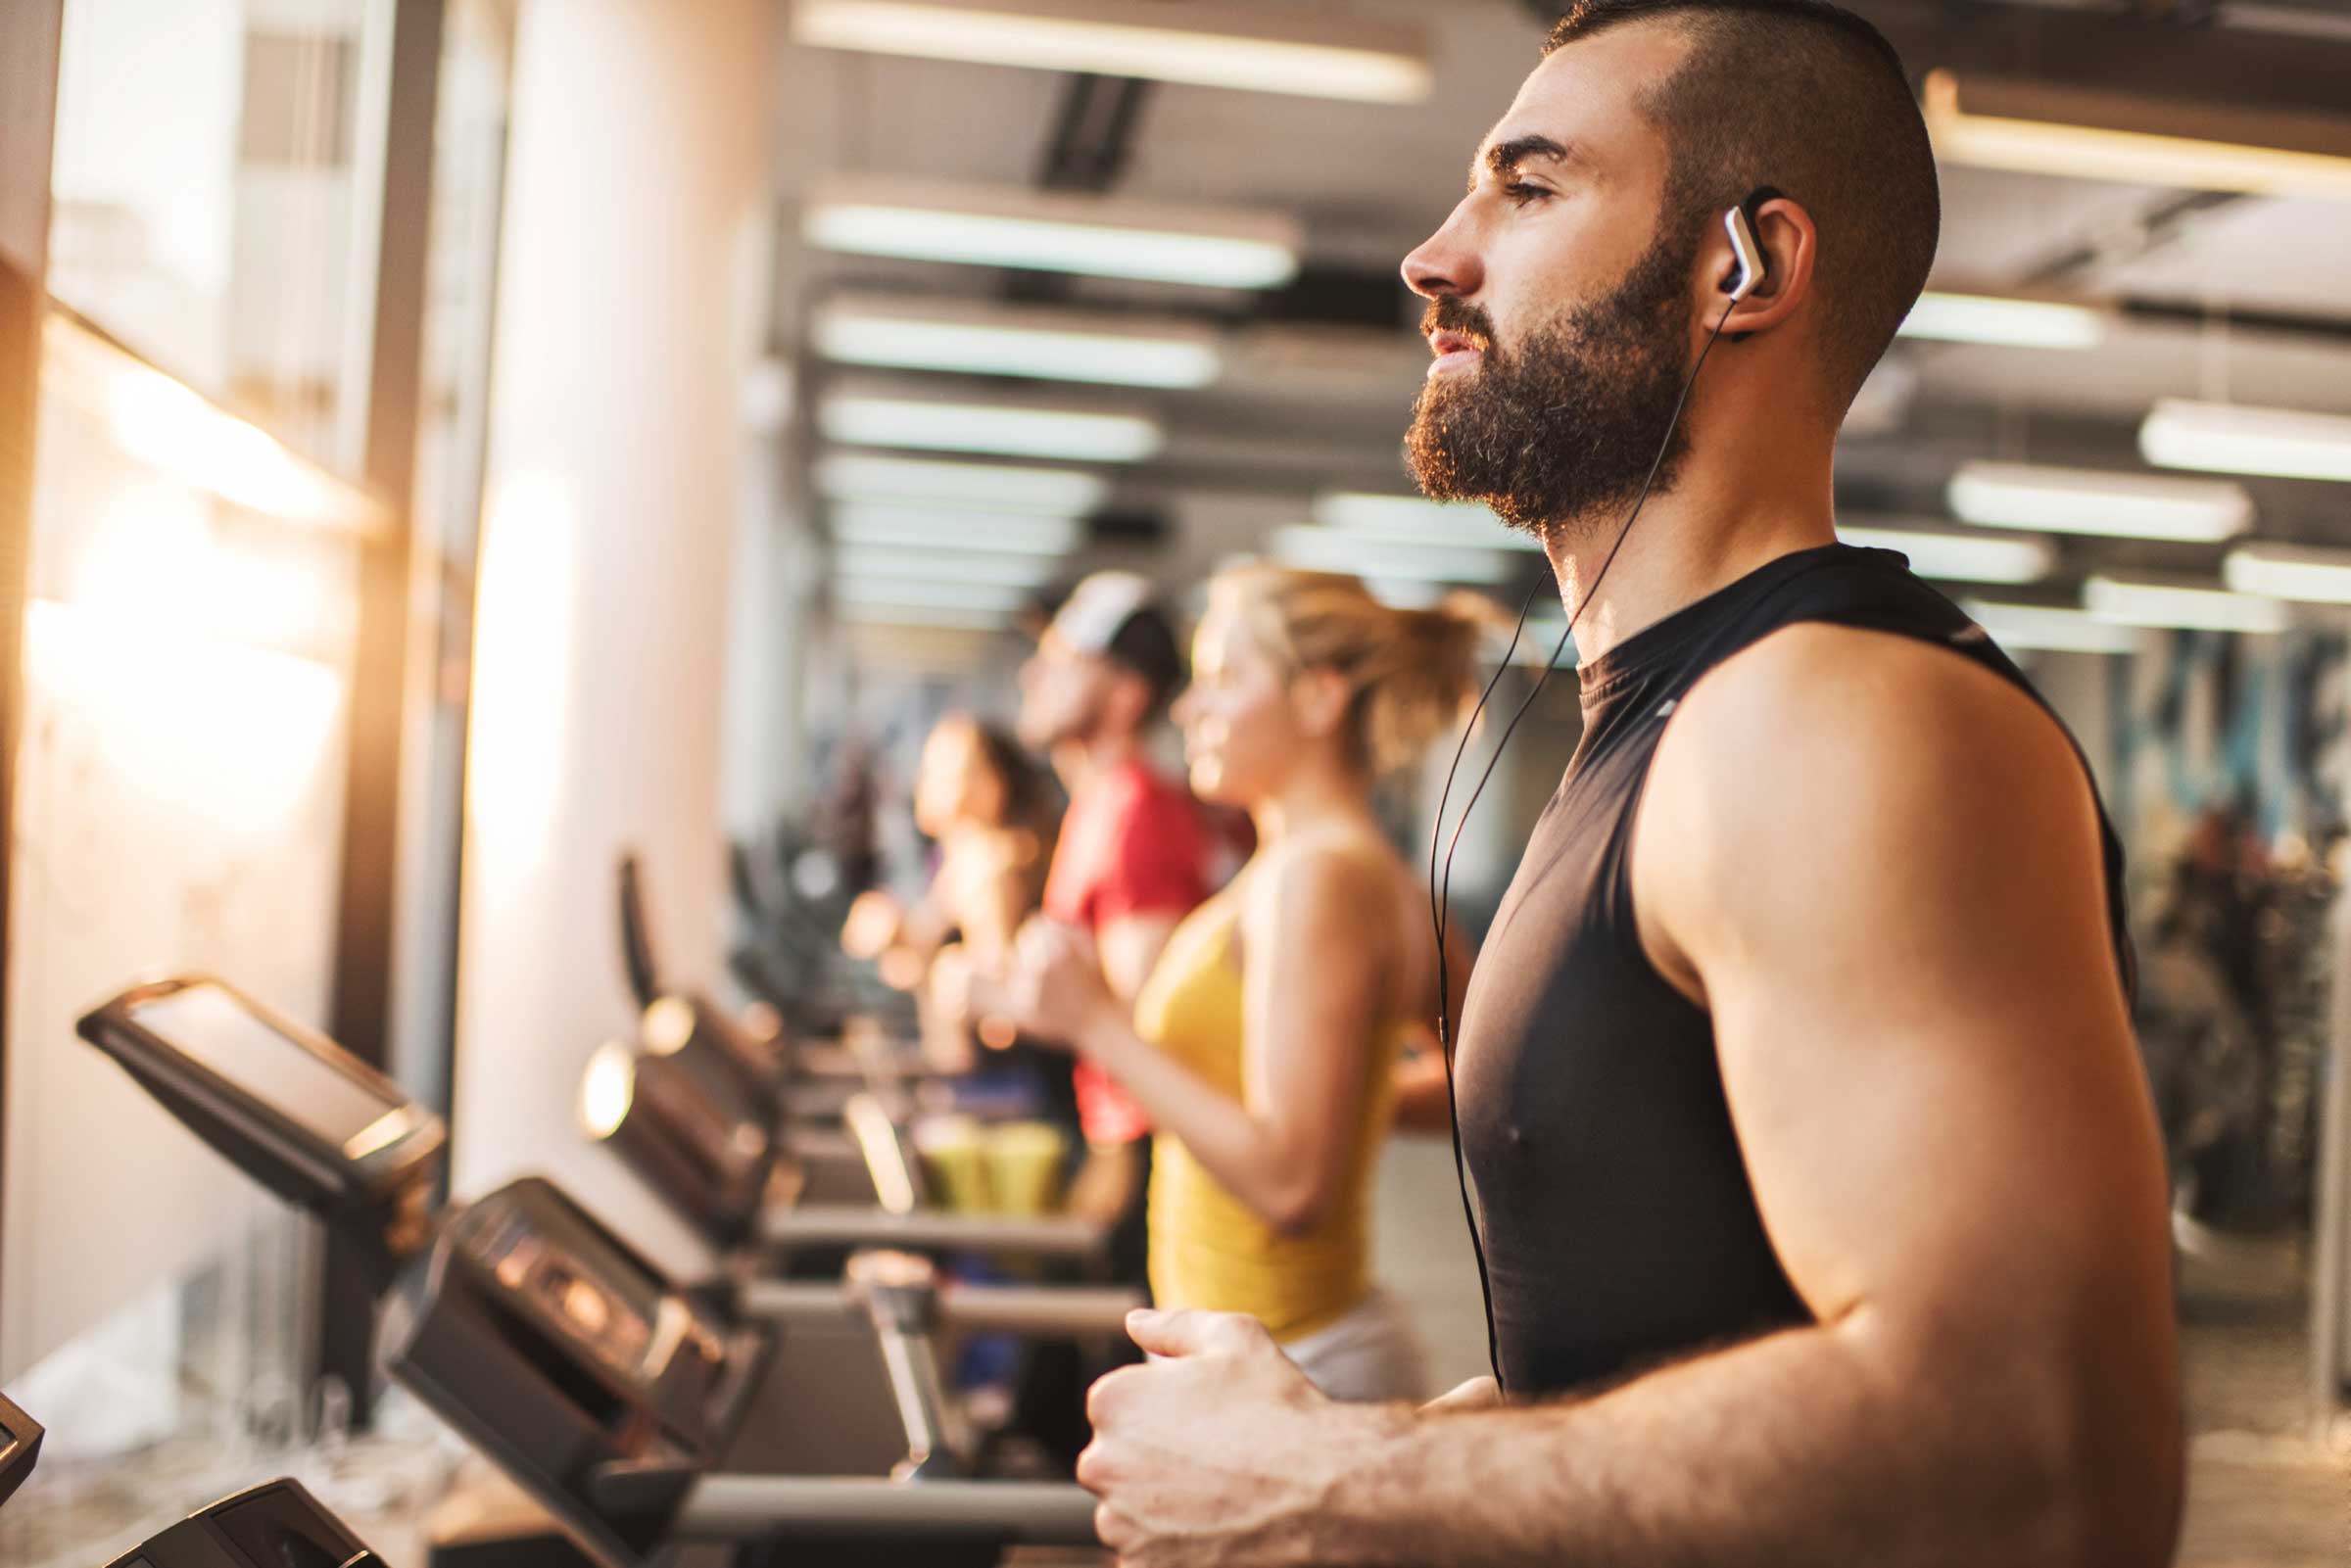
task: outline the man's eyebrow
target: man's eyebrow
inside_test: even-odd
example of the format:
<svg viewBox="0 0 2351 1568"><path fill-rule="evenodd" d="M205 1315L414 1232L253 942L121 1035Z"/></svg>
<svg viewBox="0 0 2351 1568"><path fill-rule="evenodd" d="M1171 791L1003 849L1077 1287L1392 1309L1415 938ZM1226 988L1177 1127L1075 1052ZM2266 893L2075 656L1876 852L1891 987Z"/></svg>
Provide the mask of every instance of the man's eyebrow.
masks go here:
<svg viewBox="0 0 2351 1568"><path fill-rule="evenodd" d="M1478 165L1471 169L1470 182L1473 189L1480 166L1498 179L1510 177L1522 163L1539 158L1566 164L1580 163L1580 156L1574 147L1541 134L1528 134L1495 144L1487 149Z"/></svg>

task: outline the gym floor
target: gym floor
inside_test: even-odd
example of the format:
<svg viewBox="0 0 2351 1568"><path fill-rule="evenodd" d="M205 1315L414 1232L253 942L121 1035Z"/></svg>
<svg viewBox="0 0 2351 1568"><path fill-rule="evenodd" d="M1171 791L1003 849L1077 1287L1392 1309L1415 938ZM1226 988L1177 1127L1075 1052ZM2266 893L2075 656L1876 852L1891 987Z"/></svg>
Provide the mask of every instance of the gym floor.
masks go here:
<svg viewBox="0 0 2351 1568"><path fill-rule="evenodd" d="M2328 1442L2314 1435L2309 1418L2305 1317L2297 1304L2226 1312L2192 1312L2185 1326L2190 1460L2186 1534L2180 1561L2186 1568L2336 1568L2351 1561L2351 1418L2338 1422Z"/></svg>

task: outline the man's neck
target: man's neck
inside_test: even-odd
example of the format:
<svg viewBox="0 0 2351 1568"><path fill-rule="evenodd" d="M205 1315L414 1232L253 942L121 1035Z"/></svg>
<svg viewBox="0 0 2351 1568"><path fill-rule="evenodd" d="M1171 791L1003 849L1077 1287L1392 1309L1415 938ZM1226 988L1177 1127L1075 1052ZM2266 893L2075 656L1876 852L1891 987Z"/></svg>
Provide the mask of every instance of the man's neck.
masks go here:
<svg viewBox="0 0 2351 1568"><path fill-rule="evenodd" d="M1089 781L1142 756L1142 742L1139 734L1128 733L1076 737L1059 743L1052 750L1052 764L1065 789L1074 793Z"/></svg>
<svg viewBox="0 0 2351 1568"><path fill-rule="evenodd" d="M1547 547L1567 615L1575 621L1574 644L1580 661L1598 659L1642 630L1782 555L1835 541L1828 453L1818 463L1745 474L1729 464L1692 464L1667 495L1651 495L1619 549L1615 549L1630 500L1548 531Z"/></svg>

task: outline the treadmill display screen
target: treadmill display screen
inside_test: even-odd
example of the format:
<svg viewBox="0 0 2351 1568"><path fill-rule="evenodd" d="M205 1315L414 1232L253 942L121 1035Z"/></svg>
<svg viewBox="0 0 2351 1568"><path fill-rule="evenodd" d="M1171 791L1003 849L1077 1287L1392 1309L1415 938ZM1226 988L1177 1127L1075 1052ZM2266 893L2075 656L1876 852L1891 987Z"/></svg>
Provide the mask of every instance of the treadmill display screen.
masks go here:
<svg viewBox="0 0 2351 1568"><path fill-rule="evenodd" d="M171 1043L194 1061L275 1109L326 1142L339 1148L400 1106L319 1057L304 1043L277 1030L217 986L198 984L135 1004L130 1016L139 1025Z"/></svg>
<svg viewBox="0 0 2351 1568"><path fill-rule="evenodd" d="M577 1259L535 1229L527 1215L517 1213L499 1227L480 1254L506 1289L535 1299L619 1373L632 1378L643 1376L655 1337L655 1323L663 1305L660 1286L616 1259Z"/></svg>
<svg viewBox="0 0 2351 1568"><path fill-rule="evenodd" d="M723 1187L739 1188L754 1178L757 1162L766 1155L767 1139L756 1121L732 1122L707 1096L696 1091L681 1072L670 1070L640 1070L639 1087L648 1103L655 1106L707 1174Z"/></svg>

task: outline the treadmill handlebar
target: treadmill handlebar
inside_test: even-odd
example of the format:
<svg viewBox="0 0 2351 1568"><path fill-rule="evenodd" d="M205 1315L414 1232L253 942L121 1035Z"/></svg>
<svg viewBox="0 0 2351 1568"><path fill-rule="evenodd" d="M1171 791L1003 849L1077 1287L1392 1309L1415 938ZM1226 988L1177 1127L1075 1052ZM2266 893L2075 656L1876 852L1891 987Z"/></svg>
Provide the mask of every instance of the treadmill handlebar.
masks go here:
<svg viewBox="0 0 2351 1568"><path fill-rule="evenodd" d="M1032 1544L1097 1546L1094 1497L1074 1484L1019 1482L892 1481L876 1478L812 1478L719 1474L696 1483L672 1525L675 1540L741 1543L792 1535L856 1539L919 1537L997 1540Z"/></svg>
<svg viewBox="0 0 2351 1568"><path fill-rule="evenodd" d="M937 1326L957 1332L1003 1332L1034 1338L1122 1334L1128 1313L1148 1305L1139 1291L1108 1287L1021 1286L948 1284L937 1290ZM852 1287L829 1282L763 1279L744 1283L735 1300L738 1311L745 1318L765 1322L818 1321L863 1313L864 1306Z"/></svg>
<svg viewBox="0 0 2351 1568"><path fill-rule="evenodd" d="M1110 1227L1100 1222L1066 1216L1012 1216L923 1212L901 1214L860 1205L801 1205L763 1215L761 1240L774 1247L804 1248L880 1246L1082 1259L1099 1258L1107 1249Z"/></svg>

